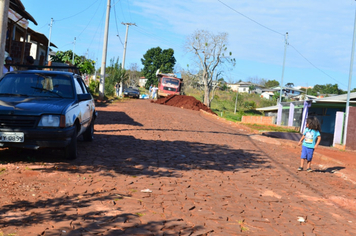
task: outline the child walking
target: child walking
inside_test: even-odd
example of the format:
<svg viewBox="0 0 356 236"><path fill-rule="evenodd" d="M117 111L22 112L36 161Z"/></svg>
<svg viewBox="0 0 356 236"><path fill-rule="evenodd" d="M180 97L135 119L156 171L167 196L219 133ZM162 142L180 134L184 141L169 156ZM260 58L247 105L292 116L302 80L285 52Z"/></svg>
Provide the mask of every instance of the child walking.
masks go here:
<svg viewBox="0 0 356 236"><path fill-rule="evenodd" d="M302 171L305 163L305 160L307 160L307 171L310 172L312 171L311 167L311 163L313 156L314 151L318 146L321 140L320 131L321 133L321 126L318 119L315 117L308 117L306 123L306 127L302 137L301 138L298 144L300 146L302 143L301 161L300 168L299 166L298 171Z"/></svg>

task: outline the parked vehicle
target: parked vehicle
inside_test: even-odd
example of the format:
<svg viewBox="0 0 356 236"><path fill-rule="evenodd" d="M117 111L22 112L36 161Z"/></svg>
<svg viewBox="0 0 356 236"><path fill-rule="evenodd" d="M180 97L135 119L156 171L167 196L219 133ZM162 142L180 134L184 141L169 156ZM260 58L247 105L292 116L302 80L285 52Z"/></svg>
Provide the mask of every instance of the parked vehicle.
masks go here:
<svg viewBox="0 0 356 236"><path fill-rule="evenodd" d="M127 87L124 91L124 97L128 97L139 98L140 94L139 89L134 88L130 87L128 89Z"/></svg>
<svg viewBox="0 0 356 236"><path fill-rule="evenodd" d="M59 148L63 149L67 159L75 159L77 156L77 137L83 135L84 141L92 141L94 136L94 122L97 116L95 105L93 98L82 79L79 75L70 72L54 71L29 70L25 71L17 71L5 74L0 80L0 147L8 147L34 149L45 148Z"/></svg>
<svg viewBox="0 0 356 236"><path fill-rule="evenodd" d="M157 70L156 75L158 79L158 98L162 97L166 97L170 95L182 95L183 81L183 79L178 77L176 74L169 74L159 73L159 70Z"/></svg>

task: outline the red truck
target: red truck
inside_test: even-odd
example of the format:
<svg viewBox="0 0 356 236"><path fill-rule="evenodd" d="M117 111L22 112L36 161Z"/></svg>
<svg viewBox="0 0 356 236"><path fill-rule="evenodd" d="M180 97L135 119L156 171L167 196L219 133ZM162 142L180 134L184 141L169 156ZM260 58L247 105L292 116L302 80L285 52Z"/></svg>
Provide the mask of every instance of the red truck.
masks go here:
<svg viewBox="0 0 356 236"><path fill-rule="evenodd" d="M170 73L169 74L159 73L159 69L156 74L156 75L158 79L158 89L157 98L164 97L166 97L170 95L181 95L182 93L183 83L183 79L178 77L176 74Z"/></svg>

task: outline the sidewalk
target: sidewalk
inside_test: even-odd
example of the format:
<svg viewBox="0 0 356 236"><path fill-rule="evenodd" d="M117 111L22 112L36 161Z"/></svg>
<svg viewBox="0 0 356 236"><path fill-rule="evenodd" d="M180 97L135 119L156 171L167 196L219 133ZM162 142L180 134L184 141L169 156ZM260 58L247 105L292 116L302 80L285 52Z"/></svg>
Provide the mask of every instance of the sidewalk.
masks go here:
<svg viewBox="0 0 356 236"><path fill-rule="evenodd" d="M356 152L348 150L342 150L332 147L324 146L320 145L315 151L313 160L314 168L316 172L331 172L340 176L345 179L350 181L356 185ZM256 140L273 144L280 145L289 149L293 152L300 153L301 148L298 146L298 142L302 134L295 133L269 132L260 134L254 135L250 137Z"/></svg>

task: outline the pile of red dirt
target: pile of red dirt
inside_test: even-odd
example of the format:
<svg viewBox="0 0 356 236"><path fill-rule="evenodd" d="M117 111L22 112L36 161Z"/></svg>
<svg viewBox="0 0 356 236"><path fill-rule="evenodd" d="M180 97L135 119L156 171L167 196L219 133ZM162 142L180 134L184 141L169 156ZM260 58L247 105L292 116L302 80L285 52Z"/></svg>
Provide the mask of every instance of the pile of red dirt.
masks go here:
<svg viewBox="0 0 356 236"><path fill-rule="evenodd" d="M163 98L158 99L155 101L151 101L152 103L156 103L164 105L168 105L176 107L198 111L203 110L209 113L216 115L212 110L198 100L191 96L179 95L170 95L170 96Z"/></svg>

